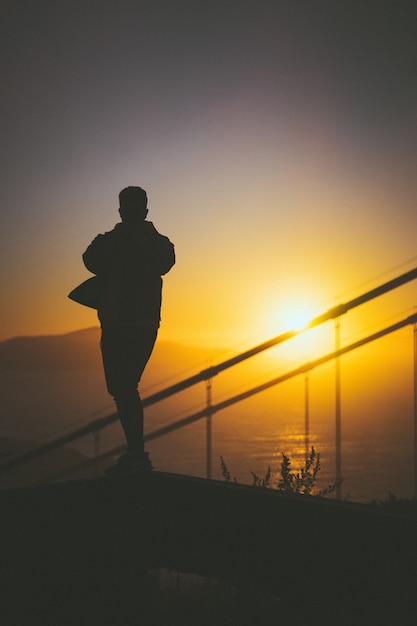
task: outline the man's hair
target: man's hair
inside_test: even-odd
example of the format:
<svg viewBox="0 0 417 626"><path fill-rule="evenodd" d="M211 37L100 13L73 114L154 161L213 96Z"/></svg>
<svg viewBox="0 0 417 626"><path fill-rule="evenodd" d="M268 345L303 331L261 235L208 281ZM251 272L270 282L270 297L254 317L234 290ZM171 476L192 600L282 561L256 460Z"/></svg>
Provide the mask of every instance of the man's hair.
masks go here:
<svg viewBox="0 0 417 626"><path fill-rule="evenodd" d="M119 194L119 204L121 208L124 205L131 205L132 202L136 203L140 206L146 207L147 203L147 195L145 190L140 187L136 186L128 186L122 190Z"/></svg>

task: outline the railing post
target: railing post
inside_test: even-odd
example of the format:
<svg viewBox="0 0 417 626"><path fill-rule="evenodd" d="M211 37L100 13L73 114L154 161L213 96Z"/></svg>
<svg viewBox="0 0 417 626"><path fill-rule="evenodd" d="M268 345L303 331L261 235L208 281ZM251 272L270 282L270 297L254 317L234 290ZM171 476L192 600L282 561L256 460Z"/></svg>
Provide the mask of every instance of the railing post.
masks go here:
<svg viewBox="0 0 417 626"><path fill-rule="evenodd" d="M309 451L310 445L309 437L310 433L309 420L309 375L307 371L305 374L305 454L306 460L309 458L310 450Z"/></svg>
<svg viewBox="0 0 417 626"><path fill-rule="evenodd" d="M413 331L414 357L414 370L413 374L414 382L414 447L414 497L417 498L417 325L415 322Z"/></svg>
<svg viewBox="0 0 417 626"><path fill-rule="evenodd" d="M335 440L336 462L336 481L337 485L336 490L336 497L341 500L342 462L342 446L341 423L341 381L340 360L340 356L336 356L335 361ZM340 351L340 316L335 319L335 352Z"/></svg>
<svg viewBox="0 0 417 626"><path fill-rule="evenodd" d="M206 420L206 475L207 479L211 479L212 475L212 415L211 411L212 403L212 379L210 378L206 380L206 405L207 409Z"/></svg>

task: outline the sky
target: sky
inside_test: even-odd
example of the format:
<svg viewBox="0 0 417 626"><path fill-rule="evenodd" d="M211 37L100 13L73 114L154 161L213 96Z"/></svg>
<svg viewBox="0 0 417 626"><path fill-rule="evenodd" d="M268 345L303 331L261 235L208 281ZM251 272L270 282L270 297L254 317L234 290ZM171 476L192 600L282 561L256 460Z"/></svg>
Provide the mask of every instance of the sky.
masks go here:
<svg viewBox="0 0 417 626"><path fill-rule="evenodd" d="M0 0L2 166L0 172L1 340L20 335L60 334L98 324L95 312L69 301L66 294L89 275L82 263L82 253L96 234L110 230L118 220L118 192L128 184L145 187L149 200L149 220L176 245L177 264L165 278L160 338L198 345L240 346L267 339L290 326L293 307L304 307L313 316L417 265L416 234L417 80L416 11L414 2L308 0L136 0L29 0ZM415 308L415 284L384 300L359 320L363 328Z"/></svg>

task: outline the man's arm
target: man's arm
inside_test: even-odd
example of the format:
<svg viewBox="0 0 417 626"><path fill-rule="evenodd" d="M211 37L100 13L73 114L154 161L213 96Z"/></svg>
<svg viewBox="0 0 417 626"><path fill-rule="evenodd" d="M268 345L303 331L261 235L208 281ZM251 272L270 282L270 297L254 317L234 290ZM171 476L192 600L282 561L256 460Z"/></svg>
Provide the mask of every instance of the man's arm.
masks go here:
<svg viewBox="0 0 417 626"><path fill-rule="evenodd" d="M144 224L147 244L146 249L147 248L146 256L147 256L153 271L160 276L166 274L172 267L175 263L175 253L174 246L168 238L157 231L152 222L145 222Z"/></svg>
<svg viewBox="0 0 417 626"><path fill-rule="evenodd" d="M174 246L167 237L158 234L158 238L156 242L155 251L155 256L158 267L158 271L159 275L163 275L167 273L172 267L175 263L175 253Z"/></svg>
<svg viewBox="0 0 417 626"><path fill-rule="evenodd" d="M102 274L108 271L113 266L116 254L114 238L110 236L110 233L99 234L88 247L82 256L84 264L89 271L95 274Z"/></svg>
<svg viewBox="0 0 417 626"><path fill-rule="evenodd" d="M101 274L123 268L129 273L138 271L155 273L160 276L167 273L175 263L175 256L174 247L168 238L158 233L152 223L146 221L139 231L129 229L120 224L112 231L97 236L83 254L83 260L87 269L95 274Z"/></svg>

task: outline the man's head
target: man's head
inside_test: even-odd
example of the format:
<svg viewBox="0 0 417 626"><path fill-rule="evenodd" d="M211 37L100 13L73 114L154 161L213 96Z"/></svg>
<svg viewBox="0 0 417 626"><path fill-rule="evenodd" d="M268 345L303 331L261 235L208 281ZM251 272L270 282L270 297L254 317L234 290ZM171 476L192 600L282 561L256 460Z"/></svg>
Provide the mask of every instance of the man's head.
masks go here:
<svg viewBox="0 0 417 626"><path fill-rule="evenodd" d="M147 194L141 187L130 186L123 189L119 194L119 211L122 221L141 221L145 219L148 213L147 206Z"/></svg>

